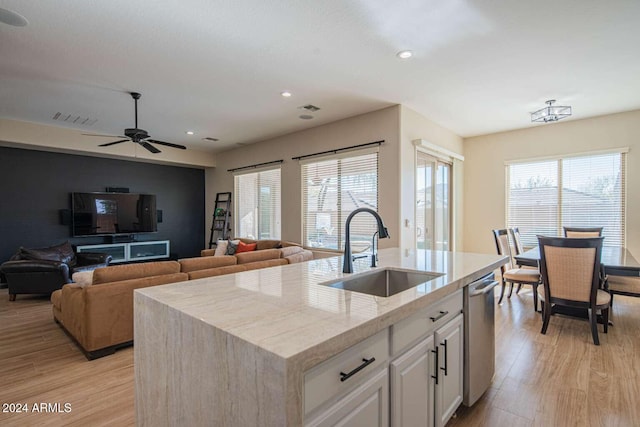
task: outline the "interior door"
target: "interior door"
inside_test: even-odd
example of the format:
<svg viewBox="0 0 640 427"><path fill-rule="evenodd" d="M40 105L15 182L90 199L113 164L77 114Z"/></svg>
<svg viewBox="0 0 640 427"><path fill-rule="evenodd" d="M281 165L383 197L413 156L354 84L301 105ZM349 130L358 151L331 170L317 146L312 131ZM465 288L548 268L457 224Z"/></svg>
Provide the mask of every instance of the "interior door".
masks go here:
<svg viewBox="0 0 640 427"><path fill-rule="evenodd" d="M416 240L418 249L450 250L451 228L451 177L452 171L451 164L438 159L418 150L417 157L416 182Z"/></svg>

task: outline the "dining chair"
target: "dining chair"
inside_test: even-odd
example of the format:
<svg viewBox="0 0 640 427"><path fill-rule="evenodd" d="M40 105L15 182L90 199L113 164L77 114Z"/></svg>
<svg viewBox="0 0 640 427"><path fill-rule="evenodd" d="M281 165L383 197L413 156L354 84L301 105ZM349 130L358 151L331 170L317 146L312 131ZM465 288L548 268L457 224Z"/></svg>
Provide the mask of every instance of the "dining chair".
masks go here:
<svg viewBox="0 0 640 427"><path fill-rule="evenodd" d="M603 227L573 227L563 226L564 233L564 237L571 238L583 238L598 237L602 236Z"/></svg>
<svg viewBox="0 0 640 427"><path fill-rule="evenodd" d="M613 273L607 271L604 287L611 295L611 301L610 306L612 306L615 293L616 294L628 296L640 297L640 277L637 276L637 269L635 268L617 267Z"/></svg>
<svg viewBox="0 0 640 427"><path fill-rule="evenodd" d="M516 256L521 254L525 251L521 239L520 232L518 227L513 227L508 229L511 236L511 248L513 253L515 248L515 254ZM535 267L521 265L516 263L517 268L529 270L533 270L539 273L539 269ZM516 295L521 291L522 285L520 282L516 290Z"/></svg>
<svg viewBox="0 0 640 427"><path fill-rule="evenodd" d="M495 239L497 251L499 255L507 255L509 259L507 263L501 266L501 291L498 305L502 302L504 295L506 283L510 283L510 288L508 298L512 295L514 283L519 285L531 285L533 289L534 309L537 313L538 309L538 297L537 290L538 286L541 282L539 271L534 269L527 269L514 267L512 245L509 241L509 231L506 229L497 229L492 231Z"/></svg>
<svg viewBox="0 0 640 427"><path fill-rule="evenodd" d="M587 310L594 344L599 345L597 326L597 311L601 310L604 327L604 333L608 333L608 319L610 303L610 294L599 288L600 280L600 265L603 237L579 238L569 238L547 237L538 236L541 260L540 264L543 286L537 289L542 305L542 311L543 323L541 333L546 334L550 319L556 306L582 308Z"/></svg>

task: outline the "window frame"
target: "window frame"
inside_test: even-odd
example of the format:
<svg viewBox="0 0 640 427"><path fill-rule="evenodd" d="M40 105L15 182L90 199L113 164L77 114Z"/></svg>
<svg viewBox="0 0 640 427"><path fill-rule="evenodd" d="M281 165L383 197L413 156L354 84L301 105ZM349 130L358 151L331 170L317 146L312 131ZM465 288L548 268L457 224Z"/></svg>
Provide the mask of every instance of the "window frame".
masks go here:
<svg viewBox="0 0 640 427"><path fill-rule="evenodd" d="M626 244L627 222L627 217L626 213L628 196L627 169L627 154L629 149L625 147L616 149L576 153L558 156L551 156L526 159L505 161L505 223L507 227L519 227L519 224L510 224L509 211L510 213L511 172L511 167L515 165L528 165L545 162L556 162L557 200L556 213L557 217L555 226L559 236L562 235L563 226L579 226L576 224L563 224L563 198L564 194L563 181L564 180L563 171L564 162L569 160L607 155L620 155L620 174L621 178L620 203L620 243L623 248ZM527 245L525 249L532 247Z"/></svg>
<svg viewBox="0 0 640 427"><path fill-rule="evenodd" d="M234 213L235 217L234 224L234 237L239 238L248 238L248 236L241 235L241 225L240 208L239 204L241 199L239 192L240 188L238 184L238 180L249 175L257 175L255 191L256 197L257 213L256 218L257 224L255 225L257 232L253 238L256 240L264 239L277 240L281 240L282 232L282 167L279 165L274 167L273 166L233 172L235 197L234 198ZM268 173L278 171L277 189L276 200L271 206L275 207L275 211L274 215L277 235L271 231L268 237L263 237L261 229L263 223L258 219L262 216L260 206L260 175L264 173Z"/></svg>

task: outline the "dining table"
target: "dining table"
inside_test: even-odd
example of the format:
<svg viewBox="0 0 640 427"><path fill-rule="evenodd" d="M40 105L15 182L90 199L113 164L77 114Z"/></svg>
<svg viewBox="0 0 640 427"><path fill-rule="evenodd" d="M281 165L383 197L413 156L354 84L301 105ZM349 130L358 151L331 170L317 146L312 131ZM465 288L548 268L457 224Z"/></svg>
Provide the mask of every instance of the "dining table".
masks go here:
<svg viewBox="0 0 640 427"><path fill-rule="evenodd" d="M603 246L601 254L601 264L604 275L612 275L640 277L640 264L633 256L629 250L623 247L611 246ZM538 267L540 259L539 247L537 246L514 256L515 261L519 265Z"/></svg>
<svg viewBox="0 0 640 427"><path fill-rule="evenodd" d="M606 278L608 275L640 277L640 264L633 256L629 250L624 247L610 246L603 246L601 254L601 264L603 283L606 290ZM515 262L519 265L539 268L540 254L538 245L537 246L514 256ZM587 316L586 310L568 309L563 310L559 310L559 313L583 318ZM609 319L609 325L613 327L613 322Z"/></svg>

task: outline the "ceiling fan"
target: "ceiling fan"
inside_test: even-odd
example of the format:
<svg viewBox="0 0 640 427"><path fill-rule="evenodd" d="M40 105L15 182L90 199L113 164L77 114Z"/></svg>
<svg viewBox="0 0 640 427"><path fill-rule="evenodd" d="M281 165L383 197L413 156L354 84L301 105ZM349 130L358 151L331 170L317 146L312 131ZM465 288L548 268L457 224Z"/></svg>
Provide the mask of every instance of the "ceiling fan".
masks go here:
<svg viewBox="0 0 640 427"><path fill-rule="evenodd" d="M135 106L135 128L126 128L124 131L124 136L101 135L95 134L83 134L81 135L115 138L126 138L124 139L98 145L102 147L109 146L125 142L131 141L140 145L152 153L159 153L162 151L149 143L152 143L180 149L186 149L186 147L182 145L165 142L153 139L148 139L151 137L146 130L138 128L138 110L137 103L141 96L141 94L136 92L131 92L130 94L134 100Z"/></svg>

